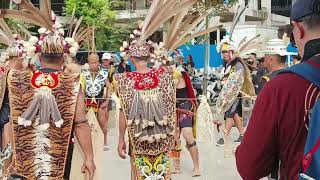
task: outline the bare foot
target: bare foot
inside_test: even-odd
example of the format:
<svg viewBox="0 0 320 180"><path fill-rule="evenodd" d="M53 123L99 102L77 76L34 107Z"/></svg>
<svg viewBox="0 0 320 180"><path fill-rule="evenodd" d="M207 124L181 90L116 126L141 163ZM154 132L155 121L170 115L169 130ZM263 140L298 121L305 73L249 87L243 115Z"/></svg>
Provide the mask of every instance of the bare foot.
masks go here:
<svg viewBox="0 0 320 180"><path fill-rule="evenodd" d="M179 167L179 169L177 168L170 173L172 174L181 174L181 171Z"/></svg>
<svg viewBox="0 0 320 180"><path fill-rule="evenodd" d="M109 151L110 149L110 147L106 145L104 145L103 150L104 151Z"/></svg>
<svg viewBox="0 0 320 180"><path fill-rule="evenodd" d="M201 175L200 170L199 169L195 169L194 168L192 177L200 177Z"/></svg>

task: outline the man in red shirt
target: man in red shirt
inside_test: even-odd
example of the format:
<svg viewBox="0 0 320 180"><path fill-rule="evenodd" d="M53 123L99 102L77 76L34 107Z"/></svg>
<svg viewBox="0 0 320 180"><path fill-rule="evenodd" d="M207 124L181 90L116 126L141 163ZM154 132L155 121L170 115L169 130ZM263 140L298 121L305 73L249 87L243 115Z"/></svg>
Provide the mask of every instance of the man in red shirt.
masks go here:
<svg viewBox="0 0 320 180"><path fill-rule="evenodd" d="M237 148L236 155L236 161L238 170L243 179L248 180L256 180L268 176L280 164L280 179L296 180L298 176L300 169L301 171L303 154L307 135L308 116L308 110L311 110L313 105L320 94L320 91L308 81L295 74L288 73L278 75L265 85L264 89L260 93L255 105L250 122L241 145ZM299 50L299 54L303 57L302 62L311 64L320 69L320 6L320 0L296 0L292 7L291 16L291 20L294 40Z"/></svg>

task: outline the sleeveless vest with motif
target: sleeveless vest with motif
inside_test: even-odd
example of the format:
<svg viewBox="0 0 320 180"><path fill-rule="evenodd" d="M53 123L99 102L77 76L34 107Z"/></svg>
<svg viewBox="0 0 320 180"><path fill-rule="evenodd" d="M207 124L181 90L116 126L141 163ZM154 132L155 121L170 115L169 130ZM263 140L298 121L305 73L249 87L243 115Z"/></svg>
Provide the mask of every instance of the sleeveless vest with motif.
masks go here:
<svg viewBox="0 0 320 180"><path fill-rule="evenodd" d="M80 86L79 74L55 74L51 76L47 74L42 74L38 72L22 71L23 72L11 71L8 78L8 85L10 97L11 117L13 129L13 146L15 159L14 164L17 175L24 177L29 180L42 179L63 179L65 169L65 165L73 123L78 94ZM38 93L43 93L40 103L34 100L39 97ZM32 110L33 106L40 109L37 111ZM46 87L41 87L45 84Z"/></svg>
<svg viewBox="0 0 320 180"><path fill-rule="evenodd" d="M104 87L108 78L108 71L104 69L102 69L97 73L96 77L93 77L89 69L84 69L81 71L85 82L82 82L85 84L84 89L86 96L91 97L96 97L103 98L101 97L100 97L102 92L103 94Z"/></svg>
<svg viewBox="0 0 320 180"><path fill-rule="evenodd" d="M123 110L127 121L128 132L134 154L147 155L157 155L171 150L174 146L175 142L174 135L176 112L175 104L176 98L176 92L174 80L173 71L171 68L161 68L157 70L153 70L148 73L138 73L136 72L119 74L115 74L116 86L122 105Z"/></svg>

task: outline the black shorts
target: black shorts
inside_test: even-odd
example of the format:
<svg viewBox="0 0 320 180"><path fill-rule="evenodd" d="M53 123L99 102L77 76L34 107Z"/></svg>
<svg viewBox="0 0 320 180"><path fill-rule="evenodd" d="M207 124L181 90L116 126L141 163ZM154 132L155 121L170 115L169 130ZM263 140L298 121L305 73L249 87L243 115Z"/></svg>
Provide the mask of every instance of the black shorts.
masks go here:
<svg viewBox="0 0 320 180"><path fill-rule="evenodd" d="M192 128L193 126L193 118L186 114L181 114L179 120L179 126L181 129L184 128Z"/></svg>
<svg viewBox="0 0 320 180"><path fill-rule="evenodd" d="M237 115L242 116L242 106L241 99L239 98L237 98L229 110L225 112L225 119L228 118L232 118L236 115L234 114L239 114Z"/></svg>
<svg viewBox="0 0 320 180"><path fill-rule="evenodd" d="M179 109L192 112L193 105L191 101L182 101L178 102L177 101L178 115L178 119L179 127L182 128L192 128L193 126L193 116L189 115L191 114L183 113L183 111L179 111Z"/></svg>

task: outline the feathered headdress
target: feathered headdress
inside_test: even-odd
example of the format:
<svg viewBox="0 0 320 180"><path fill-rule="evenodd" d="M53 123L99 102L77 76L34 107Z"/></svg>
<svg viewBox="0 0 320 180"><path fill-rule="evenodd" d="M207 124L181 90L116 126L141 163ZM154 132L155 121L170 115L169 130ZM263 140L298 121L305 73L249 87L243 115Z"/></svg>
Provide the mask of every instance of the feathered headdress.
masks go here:
<svg viewBox="0 0 320 180"><path fill-rule="evenodd" d="M217 17L213 19L212 23L214 26L209 28L205 30L196 30L197 26L210 14L209 10L202 13L191 14L187 12L192 8L192 4L189 9L185 9L178 13L170 22L168 28L168 33L163 43L155 44L155 50L156 58L159 62L166 63L167 60L172 62L172 58L168 55L174 51L180 46L189 41L199 36L215 31L221 27L219 23L220 19Z"/></svg>
<svg viewBox="0 0 320 180"><path fill-rule="evenodd" d="M21 10L1 10L0 17L9 18L19 19L24 21L41 27L38 31L40 35L40 39L34 36L30 38L29 42L25 43L26 55L23 63L25 67L31 64L35 64L35 62L39 60L39 55L54 54L65 54L68 62L72 62L72 57L75 57L76 53L79 49L79 45L71 38L64 38L64 31L61 27L61 24L58 23L55 15L51 9L51 0L43 0L44 5L41 10L35 7L30 1L26 0L14 0Z"/></svg>
<svg viewBox="0 0 320 180"><path fill-rule="evenodd" d="M237 49L235 43L232 38L234 33L234 30L240 19L240 18L244 13L247 8L247 6L241 8L241 6L238 6L237 10L234 16L232 24L230 30L229 35L226 35L217 46L217 50L218 52L234 50L235 52Z"/></svg>
<svg viewBox="0 0 320 180"><path fill-rule="evenodd" d="M82 26L83 16L82 16L78 19L76 19L75 14L76 9L74 7L72 14L68 29L67 37L70 37L75 40L74 41L78 42L79 46L81 47L86 43L89 45L87 46L91 46L88 40L92 39L94 28L92 27L88 27Z"/></svg>
<svg viewBox="0 0 320 180"><path fill-rule="evenodd" d="M23 45L24 41L22 40L21 39L19 35L15 34L13 34L11 30L7 24L4 20L5 19L0 18L0 43L3 44L4 44L9 47L1 54L0 58L0 62L4 64L9 58L10 57L22 57L26 56L26 55L23 49Z"/></svg>
<svg viewBox="0 0 320 180"><path fill-rule="evenodd" d="M93 25L92 29L91 34L89 34L87 35L87 39L85 41L87 44L89 51L88 61L92 61L99 62L99 57L96 50L95 35L95 28Z"/></svg>
<svg viewBox="0 0 320 180"><path fill-rule="evenodd" d="M153 46L153 42L150 41L146 42L147 38L160 28L163 24L169 20L174 16L182 11L188 10L194 4L199 0L182 0L178 1L174 0L169 0L165 1L161 0L154 0L151 5L149 9L148 13L144 21L138 23L138 28L130 35L131 41L129 42L124 42L122 47L119 49L123 52L121 54L124 58L128 58L129 56L142 57L150 57L155 58L155 55L153 53L154 48Z"/></svg>

